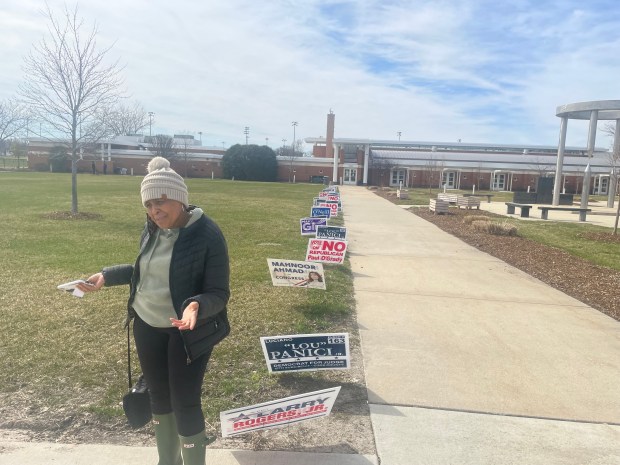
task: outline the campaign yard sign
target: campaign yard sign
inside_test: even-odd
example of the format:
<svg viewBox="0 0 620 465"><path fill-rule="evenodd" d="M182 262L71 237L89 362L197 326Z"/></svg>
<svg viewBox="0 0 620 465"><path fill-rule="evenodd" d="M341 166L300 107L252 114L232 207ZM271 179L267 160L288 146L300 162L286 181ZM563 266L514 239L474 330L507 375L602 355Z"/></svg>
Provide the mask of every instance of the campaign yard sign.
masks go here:
<svg viewBox="0 0 620 465"><path fill-rule="evenodd" d="M320 207L316 206L318 207L312 207L311 210L311 217L315 217L330 218L331 210L329 207Z"/></svg>
<svg viewBox="0 0 620 465"><path fill-rule="evenodd" d="M310 218L312 217L300 218L300 223L301 235L316 235L316 228L319 226L326 226L328 219L323 217L318 217Z"/></svg>
<svg viewBox="0 0 620 465"><path fill-rule="evenodd" d="M268 258L267 260L273 285L276 286L299 287L319 289L326 290L326 282L322 264L310 262Z"/></svg>
<svg viewBox="0 0 620 465"><path fill-rule="evenodd" d="M317 225L316 230L316 239L331 239L346 240L347 231L345 227L327 226Z"/></svg>
<svg viewBox="0 0 620 465"><path fill-rule="evenodd" d="M327 239L309 239L306 257L306 261L315 262L321 262L335 264L343 264L347 246L347 241Z"/></svg>
<svg viewBox="0 0 620 465"><path fill-rule="evenodd" d="M325 201L321 203L319 203L318 207L325 207L330 208L330 218L339 216L338 215L338 202L329 202Z"/></svg>
<svg viewBox="0 0 620 465"><path fill-rule="evenodd" d="M326 333L324 334L309 334L267 337L260 337L261 343L269 372L309 371L339 369L350 369L349 340L348 333Z"/></svg>
<svg viewBox="0 0 620 465"><path fill-rule="evenodd" d="M248 432L285 426L290 424L322 417L330 414L341 387L337 387L321 390L245 407L220 412L220 416L222 432L222 437L228 437L240 435Z"/></svg>

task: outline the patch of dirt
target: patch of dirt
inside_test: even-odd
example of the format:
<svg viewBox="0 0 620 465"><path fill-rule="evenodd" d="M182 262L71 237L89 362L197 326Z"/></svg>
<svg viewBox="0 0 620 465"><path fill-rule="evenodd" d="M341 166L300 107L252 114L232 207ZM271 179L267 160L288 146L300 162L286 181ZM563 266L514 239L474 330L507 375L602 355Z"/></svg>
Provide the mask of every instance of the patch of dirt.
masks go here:
<svg viewBox="0 0 620 465"><path fill-rule="evenodd" d="M411 208L410 211L470 245L495 257L535 277L541 281L588 305L615 319L620 321L620 272L612 269L596 265L559 249L517 236L502 236L483 233L464 223L463 218L468 215L483 215L495 218L504 218L488 212L473 210L451 208L449 214L435 214L427 208ZM620 237L611 234L587 232L582 234L588 239L595 241L620 243ZM381 191L376 191L377 194L391 201L395 199Z"/></svg>
<svg viewBox="0 0 620 465"><path fill-rule="evenodd" d="M208 447L218 449L233 449L356 454L375 454L375 449L366 391L359 335L355 315L351 315L341 326L341 331L350 333L351 370L322 371L319 376L299 376L293 373L279 375L278 383L291 395L342 386L330 416L292 424L284 427L254 432L226 439L222 438L219 424L206 424L206 431L209 436L217 436L217 440ZM136 430L130 429L123 415L105 419L88 411L88 405L96 403L96 397L103 395L101 386L79 392L66 392L67 401L58 402L52 407L27 386L15 392L0 392L0 438L9 441L44 441L48 442L156 446L151 425ZM207 394L203 402L210 402Z"/></svg>

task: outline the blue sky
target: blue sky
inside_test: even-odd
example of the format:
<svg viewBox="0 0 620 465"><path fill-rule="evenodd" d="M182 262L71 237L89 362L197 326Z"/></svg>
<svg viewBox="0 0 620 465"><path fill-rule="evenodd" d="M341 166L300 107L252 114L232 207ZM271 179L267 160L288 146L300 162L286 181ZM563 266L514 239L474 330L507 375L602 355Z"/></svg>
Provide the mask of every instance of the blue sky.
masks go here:
<svg viewBox="0 0 620 465"><path fill-rule="evenodd" d="M620 3L615 1L507 0L503 2L480 0L425 1L359 0L274 0L259 2L252 0L123 0L82 0L78 10L88 25L98 24L100 47L113 46L108 56L124 65L125 89L130 98L155 113L153 132L202 134L203 145L245 143L244 127L250 126L250 142L277 147L293 139L292 121L297 121L296 138L326 136L326 114L332 109L336 115L336 137L395 139L400 130L402 140L557 145L560 119L555 116L557 106L581 101L620 99ZM23 77L23 58L46 32L47 23L39 11L44 4L41 0L3 0L0 10L0 47L4 54L0 70L0 100L14 96ZM587 122L569 121L567 144L585 146L588 135ZM62 10L65 0L47 0L53 10ZM596 146L607 147L611 141L599 132Z"/></svg>

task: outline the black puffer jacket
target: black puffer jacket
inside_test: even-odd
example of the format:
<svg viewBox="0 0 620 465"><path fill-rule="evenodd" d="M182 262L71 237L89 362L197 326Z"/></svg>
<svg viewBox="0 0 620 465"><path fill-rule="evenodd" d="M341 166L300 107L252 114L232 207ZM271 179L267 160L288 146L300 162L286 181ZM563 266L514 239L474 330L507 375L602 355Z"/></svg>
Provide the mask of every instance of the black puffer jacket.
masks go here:
<svg viewBox="0 0 620 465"><path fill-rule="evenodd" d="M229 278L230 276L228 250L223 234L215 222L203 214L197 221L188 227L180 229L179 234L173 248L169 276L170 290L174 308L180 320L186 306L193 301L199 303L198 320L193 331L181 331L188 357L188 363L205 353L230 333L226 306L230 296ZM134 265L129 264L106 267L103 271L106 286L130 284L130 296L128 302L128 321L136 315L132 305L140 275L139 261L141 256L158 228L148 217L141 239L140 253Z"/></svg>

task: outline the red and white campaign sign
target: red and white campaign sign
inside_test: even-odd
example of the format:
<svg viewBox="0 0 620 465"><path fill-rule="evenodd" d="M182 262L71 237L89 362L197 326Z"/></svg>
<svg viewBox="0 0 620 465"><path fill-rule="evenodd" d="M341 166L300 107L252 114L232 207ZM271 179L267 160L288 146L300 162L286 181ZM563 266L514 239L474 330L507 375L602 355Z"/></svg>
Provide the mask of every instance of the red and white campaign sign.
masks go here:
<svg viewBox="0 0 620 465"><path fill-rule="evenodd" d="M326 202L321 202L317 205L320 207L325 207L330 208L330 217L333 218L338 216L338 202L334 202L324 201Z"/></svg>
<svg viewBox="0 0 620 465"><path fill-rule="evenodd" d="M220 414L222 437L234 436L252 431L284 426L289 424L321 417L329 415L339 392L341 386L299 395L255 405L222 412Z"/></svg>
<svg viewBox="0 0 620 465"><path fill-rule="evenodd" d="M335 264L343 264L347 246L347 241L328 239L309 239L306 257L306 261L330 263Z"/></svg>

